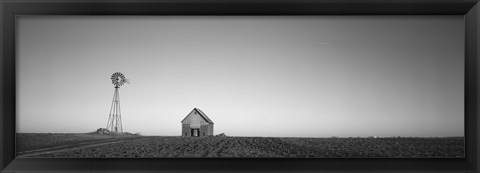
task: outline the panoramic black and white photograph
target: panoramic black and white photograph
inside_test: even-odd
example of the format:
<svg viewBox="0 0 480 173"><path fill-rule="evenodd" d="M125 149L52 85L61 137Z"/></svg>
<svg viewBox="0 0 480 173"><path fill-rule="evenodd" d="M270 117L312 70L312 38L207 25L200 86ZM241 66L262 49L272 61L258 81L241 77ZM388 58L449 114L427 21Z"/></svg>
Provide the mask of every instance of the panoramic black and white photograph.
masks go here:
<svg viewBox="0 0 480 173"><path fill-rule="evenodd" d="M465 158L464 117L464 16L200 16L199 16L17 16L16 32L16 157L45 158Z"/></svg>

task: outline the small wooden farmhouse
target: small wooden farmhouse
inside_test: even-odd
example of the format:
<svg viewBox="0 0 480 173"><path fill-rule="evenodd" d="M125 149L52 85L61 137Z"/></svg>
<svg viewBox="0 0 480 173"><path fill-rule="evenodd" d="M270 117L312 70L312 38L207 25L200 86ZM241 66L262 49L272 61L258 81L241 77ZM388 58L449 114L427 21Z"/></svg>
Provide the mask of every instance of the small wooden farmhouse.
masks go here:
<svg viewBox="0 0 480 173"><path fill-rule="evenodd" d="M195 108L181 121L182 125L182 132L181 136L192 136L196 137L203 136L213 136L213 127L214 123L208 118L204 112L197 108Z"/></svg>

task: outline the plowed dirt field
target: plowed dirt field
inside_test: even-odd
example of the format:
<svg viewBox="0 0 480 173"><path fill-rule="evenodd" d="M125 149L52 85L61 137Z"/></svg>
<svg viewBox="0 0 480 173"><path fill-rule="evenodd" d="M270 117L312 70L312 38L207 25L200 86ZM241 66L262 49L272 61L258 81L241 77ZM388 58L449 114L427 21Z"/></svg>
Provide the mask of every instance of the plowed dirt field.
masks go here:
<svg viewBox="0 0 480 173"><path fill-rule="evenodd" d="M62 157L101 158L105 157L126 158L148 158L169 157L173 158L184 157L237 157L258 158L285 157L302 158L306 157L327 158L375 158L384 157L407 158L453 158L464 157L464 137L446 138L285 138L263 137L175 137L141 136L112 137L100 135L77 135L61 134L64 136L46 135L42 136L22 134L17 136L17 155L21 157Z"/></svg>

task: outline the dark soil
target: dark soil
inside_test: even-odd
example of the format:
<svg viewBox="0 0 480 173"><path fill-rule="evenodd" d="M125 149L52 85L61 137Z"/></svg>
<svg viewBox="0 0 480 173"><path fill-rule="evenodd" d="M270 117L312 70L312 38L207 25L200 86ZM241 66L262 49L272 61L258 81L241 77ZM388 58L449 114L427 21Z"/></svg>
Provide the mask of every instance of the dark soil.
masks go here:
<svg viewBox="0 0 480 173"><path fill-rule="evenodd" d="M18 151L64 145L72 145L72 149L65 149L57 151L43 152L36 154L31 154L27 157L68 157L97 158L101 157L138 158L170 157L175 158L182 157L235 157L258 158L286 157L297 158L385 158L453 158L464 157L464 137L440 138L281 138L259 137L138 137L134 139L107 143L114 138L123 138L114 136L83 134L18 134L17 141ZM95 145L76 146L71 144L97 140Z"/></svg>

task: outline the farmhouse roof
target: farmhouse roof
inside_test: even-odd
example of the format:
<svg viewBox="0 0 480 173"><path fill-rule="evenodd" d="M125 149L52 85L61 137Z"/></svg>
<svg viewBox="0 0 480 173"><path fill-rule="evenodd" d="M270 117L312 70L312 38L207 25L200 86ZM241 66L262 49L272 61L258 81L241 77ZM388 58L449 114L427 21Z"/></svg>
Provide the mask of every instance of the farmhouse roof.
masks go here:
<svg viewBox="0 0 480 173"><path fill-rule="evenodd" d="M196 113L198 114L209 123L214 124L214 122L208 118L208 117L204 112L197 108L194 108L192 111L198 112ZM182 122L183 122L187 119L188 115L181 121Z"/></svg>

